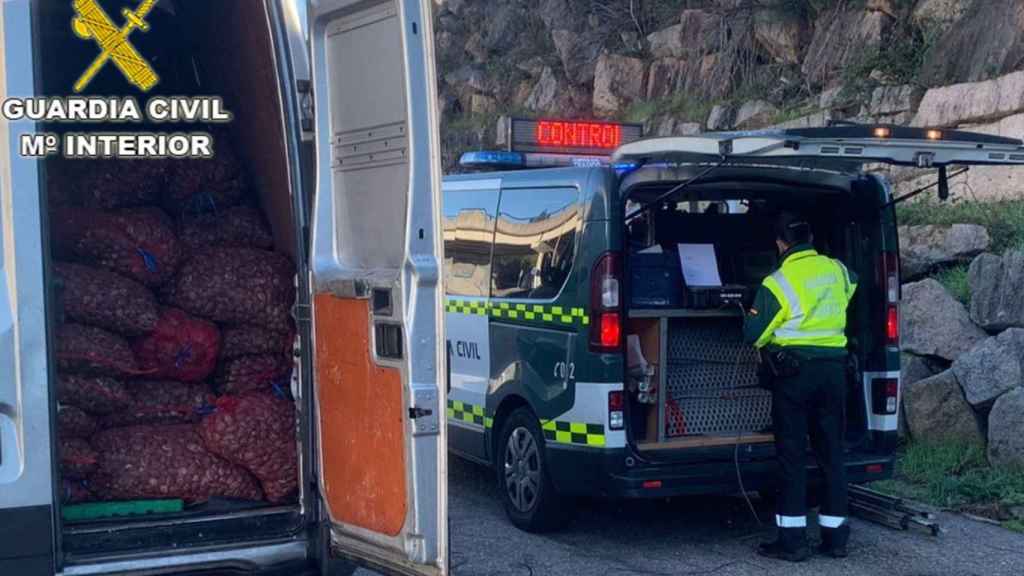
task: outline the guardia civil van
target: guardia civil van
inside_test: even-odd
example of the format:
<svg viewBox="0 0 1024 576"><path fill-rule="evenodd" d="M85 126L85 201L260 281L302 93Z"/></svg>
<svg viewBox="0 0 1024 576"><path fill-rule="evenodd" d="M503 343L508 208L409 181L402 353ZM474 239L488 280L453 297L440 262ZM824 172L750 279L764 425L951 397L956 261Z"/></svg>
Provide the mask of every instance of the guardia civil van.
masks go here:
<svg viewBox="0 0 1024 576"><path fill-rule="evenodd" d="M948 196L948 165L1024 163L1021 141L980 134L888 126L854 126L641 139L638 127L545 120L515 120L507 134L510 150L466 154L464 164L475 172L445 177L443 189L444 276L449 374L449 450L460 456L493 467L509 519L525 531L560 527L575 496L638 498L757 490L771 493L775 467L770 394L757 386L757 355L741 338L743 306L777 262L771 223L780 209L801 213L811 222L817 250L840 259L862 279L849 311L850 370L845 447L849 481L859 483L891 477L900 406L899 300L900 288L896 201L885 178L865 171L867 163L938 169L939 197Z"/></svg>
<svg viewBox="0 0 1024 576"><path fill-rule="evenodd" d="M186 132L216 132L215 151L230 145L246 170L251 196L267 217L275 251L288 255L297 267L292 395L295 399L299 494L295 502L204 502L173 510L135 508L135 514L84 518L71 515L67 478L61 478L57 434L58 394L55 335L62 319L52 271L48 210L75 180L66 161L21 156L20 138L43 132L135 132L153 129L131 124L61 126L20 121L0 121L0 527L0 575L11 576L127 574L350 574L358 562L386 574L437 576L447 574L447 495L443 373L443 304L440 291L440 171L431 7L430 0L157 0L6 0L0 3L0 97L70 96L79 77L99 69L80 96L135 97L143 107L150 96L217 96L234 117L228 124L173 126ZM160 79L144 94L119 67L150 71ZM302 3L308 27L295 8ZM100 29L100 39L81 32Z"/></svg>

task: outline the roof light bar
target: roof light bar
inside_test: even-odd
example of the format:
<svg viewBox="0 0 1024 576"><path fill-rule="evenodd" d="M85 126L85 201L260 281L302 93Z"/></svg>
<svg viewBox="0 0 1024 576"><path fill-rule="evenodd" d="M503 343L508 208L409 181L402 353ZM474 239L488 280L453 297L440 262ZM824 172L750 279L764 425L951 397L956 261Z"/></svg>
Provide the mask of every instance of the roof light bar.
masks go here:
<svg viewBox="0 0 1024 576"><path fill-rule="evenodd" d="M493 170L522 168L527 165L524 155L517 152L501 151L474 151L464 153L461 157L459 163L463 168L486 169L495 169Z"/></svg>

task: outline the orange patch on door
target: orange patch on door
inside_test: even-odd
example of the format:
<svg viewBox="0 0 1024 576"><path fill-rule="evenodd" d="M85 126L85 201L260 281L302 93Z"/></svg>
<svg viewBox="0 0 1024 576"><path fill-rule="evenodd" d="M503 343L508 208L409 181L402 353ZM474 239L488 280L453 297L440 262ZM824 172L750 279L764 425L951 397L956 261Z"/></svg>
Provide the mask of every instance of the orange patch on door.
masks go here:
<svg viewBox="0 0 1024 576"><path fill-rule="evenodd" d="M330 515L333 520L391 536L399 535L404 525L407 513L407 500L402 382L398 369L377 366L370 353L369 303L365 300L343 299L320 293L314 299L315 353L315 371L320 420L323 490Z"/></svg>

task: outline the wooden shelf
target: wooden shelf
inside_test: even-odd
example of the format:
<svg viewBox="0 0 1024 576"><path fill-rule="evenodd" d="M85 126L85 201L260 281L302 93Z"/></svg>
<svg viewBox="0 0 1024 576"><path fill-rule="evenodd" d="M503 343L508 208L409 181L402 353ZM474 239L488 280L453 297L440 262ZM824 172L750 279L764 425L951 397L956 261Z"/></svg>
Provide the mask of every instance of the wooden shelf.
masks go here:
<svg viewBox="0 0 1024 576"><path fill-rule="evenodd" d="M756 444L774 442L774 434L745 434L737 441L737 435L719 436L697 436L677 438L660 442L638 442L638 449L642 451L679 449L684 448L730 446L737 444Z"/></svg>
<svg viewBox="0 0 1024 576"><path fill-rule="evenodd" d="M744 315L738 308L713 309L683 309L669 308L633 309L629 310L629 318L706 318L729 317L740 317Z"/></svg>

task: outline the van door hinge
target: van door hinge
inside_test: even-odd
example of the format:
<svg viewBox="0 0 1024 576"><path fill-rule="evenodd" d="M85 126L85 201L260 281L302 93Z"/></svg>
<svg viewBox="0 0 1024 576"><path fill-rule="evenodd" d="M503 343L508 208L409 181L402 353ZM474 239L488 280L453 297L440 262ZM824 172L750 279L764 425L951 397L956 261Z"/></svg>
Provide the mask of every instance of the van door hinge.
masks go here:
<svg viewBox="0 0 1024 576"><path fill-rule="evenodd" d="M438 391L434 388L413 389L413 406L409 408L409 416L412 422L414 436L434 434L438 433L439 429L438 404Z"/></svg>
<svg viewBox="0 0 1024 576"><path fill-rule="evenodd" d="M300 116L301 129L306 132L313 132L315 123L315 108L312 90L312 86L310 80L297 80L297 90L299 98Z"/></svg>

